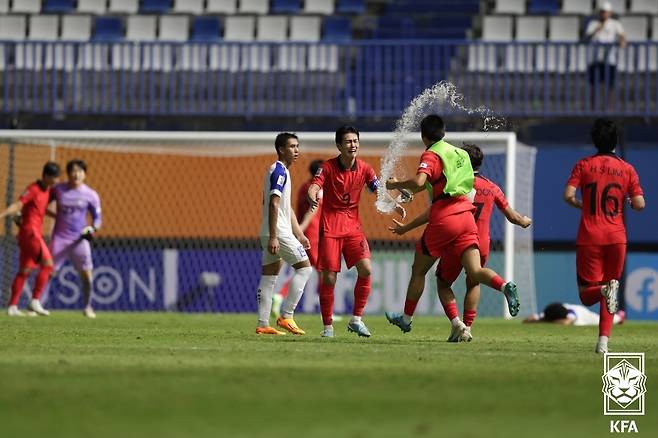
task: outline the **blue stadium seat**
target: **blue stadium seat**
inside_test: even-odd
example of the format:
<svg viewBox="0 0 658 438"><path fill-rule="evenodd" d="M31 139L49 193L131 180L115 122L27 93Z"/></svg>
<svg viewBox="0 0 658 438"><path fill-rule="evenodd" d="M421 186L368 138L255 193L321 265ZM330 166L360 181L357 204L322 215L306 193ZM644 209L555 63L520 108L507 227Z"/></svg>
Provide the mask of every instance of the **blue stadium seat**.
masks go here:
<svg viewBox="0 0 658 438"><path fill-rule="evenodd" d="M365 0L338 0L336 7L336 12L341 13L357 14L361 14L365 13L366 9Z"/></svg>
<svg viewBox="0 0 658 438"><path fill-rule="evenodd" d="M171 8L171 0L143 0L142 5L140 11L148 13L164 13L168 12Z"/></svg>
<svg viewBox="0 0 658 438"><path fill-rule="evenodd" d="M115 41L123 39L123 24L121 19L117 17L106 17L102 16L100 17L96 17L95 22L95 32L93 40L98 41Z"/></svg>
<svg viewBox="0 0 658 438"><path fill-rule="evenodd" d="M350 41L352 36L351 23L350 19L346 17L334 16L329 16L324 18L323 29L323 41Z"/></svg>
<svg viewBox="0 0 658 438"><path fill-rule="evenodd" d="M301 8L301 0L272 0L270 12L275 13L296 14L300 12Z"/></svg>
<svg viewBox="0 0 658 438"><path fill-rule="evenodd" d="M554 14L558 13L560 8L558 0L531 0L528 9L528 13L535 14Z"/></svg>
<svg viewBox="0 0 658 438"><path fill-rule="evenodd" d="M75 0L47 0L47 1L44 7L44 11L47 12L68 13L72 12L75 8Z"/></svg>
<svg viewBox="0 0 658 438"><path fill-rule="evenodd" d="M192 26L192 34L190 39L193 41L217 41L221 39L221 23L218 18L207 16L199 16L194 18Z"/></svg>

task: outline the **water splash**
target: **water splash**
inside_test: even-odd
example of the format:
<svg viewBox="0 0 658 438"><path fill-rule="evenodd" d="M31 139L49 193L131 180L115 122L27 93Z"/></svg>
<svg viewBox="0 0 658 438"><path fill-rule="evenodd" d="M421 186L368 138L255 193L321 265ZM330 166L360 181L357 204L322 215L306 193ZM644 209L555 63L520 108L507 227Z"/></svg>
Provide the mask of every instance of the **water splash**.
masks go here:
<svg viewBox="0 0 658 438"><path fill-rule="evenodd" d="M506 124L506 119L498 116L491 110L483 106L471 109L464 104L464 96L457 89L455 85L447 81L442 81L426 89L412 100L396 123L395 129L392 140L381 163L381 179L383 183L392 176L408 144L406 138L409 133L417 131L421 120L428 114L445 112L446 105L470 115L476 115L484 120L483 131L491 131L503 128ZM388 192L382 184L377 196L376 207L381 213L390 213L394 210L396 203L394 199Z"/></svg>

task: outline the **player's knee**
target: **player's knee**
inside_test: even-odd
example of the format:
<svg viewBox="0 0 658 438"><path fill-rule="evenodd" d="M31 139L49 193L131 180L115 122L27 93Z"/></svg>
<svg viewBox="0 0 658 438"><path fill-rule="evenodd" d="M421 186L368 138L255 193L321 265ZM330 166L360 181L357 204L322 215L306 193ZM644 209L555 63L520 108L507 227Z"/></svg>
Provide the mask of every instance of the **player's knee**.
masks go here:
<svg viewBox="0 0 658 438"><path fill-rule="evenodd" d="M336 273L335 272L327 271L323 271L322 274L322 283L325 284L335 285L337 277Z"/></svg>
<svg viewBox="0 0 658 438"><path fill-rule="evenodd" d="M371 273L371 267L369 266L360 266L362 267L357 267L357 273L359 277L364 278L370 277Z"/></svg>

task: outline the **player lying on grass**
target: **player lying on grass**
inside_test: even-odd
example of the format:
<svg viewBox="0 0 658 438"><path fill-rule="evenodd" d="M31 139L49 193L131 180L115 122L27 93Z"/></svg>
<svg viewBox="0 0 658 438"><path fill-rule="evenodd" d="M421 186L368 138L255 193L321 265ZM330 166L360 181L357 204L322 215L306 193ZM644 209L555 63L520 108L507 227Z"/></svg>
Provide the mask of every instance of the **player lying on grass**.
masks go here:
<svg viewBox="0 0 658 438"><path fill-rule="evenodd" d="M293 318L294 312L312 272L311 265L306 251L311 245L300 228L291 206L291 198L292 182L288 168L296 161L299 155L299 142L296 134L282 133L275 138L275 144L278 160L268 168L264 178L263 201L263 210L260 234L262 250L262 273L257 293L259 318L255 334L284 335L285 333L270 326L269 321L271 311L274 288L283 260L295 269L295 273L291 281L288 294L281 308L281 313L276 322L278 326L293 334L300 335L306 334L295 322Z"/></svg>
<svg viewBox="0 0 658 438"><path fill-rule="evenodd" d="M426 274L439 257L442 261L437 268L437 275L441 278L449 278L445 266L453 266L458 263L464 267L467 275L473 282L483 283L504 293L511 316L516 316L520 307L516 286L513 282L506 282L493 270L481 267L478 232L473 214L475 208L467 195L473 195L474 174L467 152L444 141L445 125L442 119L437 115L430 115L421 120L421 138L427 149L422 155L415 177L401 182L392 177L386 184L386 189L406 189L416 192L427 189L430 196L431 208L408 224L409 230L429 221L417 245L406 297L404 314L387 314L387 318L404 332L411 331L411 318L403 316L413 314L424 289ZM470 335L468 328L459 318L455 310L454 314L447 313L458 340L469 340ZM397 226L404 230L405 226L399 223Z"/></svg>
<svg viewBox="0 0 658 438"><path fill-rule="evenodd" d="M90 241L102 224L100 199L97 192L84 183L86 177L87 165L83 160L75 159L67 163L66 168L68 182L56 185L53 189L53 193L56 203L55 224L50 249L54 258L54 268L57 272L68 258L79 273L81 279L84 303L83 315L89 318L96 318L92 304L93 264ZM91 216L92 223L88 226L87 213Z"/></svg>
<svg viewBox="0 0 658 438"><path fill-rule="evenodd" d="M17 238L19 249L19 269L12 284L12 291L8 309L8 316L26 316L17 308L23 287L31 272L38 264L40 268L37 275L28 309L38 315L46 316L50 313L41 306L40 298L53 270L53 262L51 254L42 234L43 220L46 214L47 206L52 200L52 188L58 181L60 170L58 163L48 162L43 167L41 179L29 185L25 191L16 202L10 205L4 212L0 213L0 218L20 213L19 232Z"/></svg>
<svg viewBox="0 0 658 438"><path fill-rule="evenodd" d="M473 144L464 144L461 148L468 153L474 174L474 186L475 192L473 204L475 208L474 215L478 232L481 266L485 267L490 251L490 221L494 205L503 213L508 221L516 225L526 228L530 226L533 221L528 217L520 214L510 206L502 191L497 185L480 174L479 170L484 159L484 155L479 147ZM458 317L457 303L451 286L462 270L461 261L457 258L447 259L441 258L437 271L437 288L440 300L447 316L451 321ZM464 299L463 322L469 330L460 339L468 342L473 338L470 330L476 316L480 297L480 285L467 276L466 281L467 290ZM410 305L403 314L395 313L387 313L388 320L400 327L404 326L410 329L413 313L407 314L407 310L413 312ZM460 325L456 322L453 326L447 342L458 342ZM405 226L397 221L395 226L390 228L396 234L401 235L411 230L410 225ZM428 218L426 214L422 214L422 219ZM422 225L417 222L412 225Z"/></svg>
<svg viewBox="0 0 658 438"><path fill-rule="evenodd" d="M646 206L638 175L634 167L615 155L618 138L617 126L611 121L606 119L596 119L591 130L591 139L597 151L595 155L584 158L577 162L573 169L564 191L564 200L570 205L581 210L581 218L576 243L577 248L576 259L580 301L587 307L600 302L599 336L595 352L604 353L608 351L608 341L612 329L613 315L617 312L619 283L624 267L627 240L623 212L625 201L628 197L631 208L641 210ZM582 200L576 198L576 192L580 188Z"/></svg>
<svg viewBox="0 0 658 438"><path fill-rule="evenodd" d="M341 254L345 259L347 267L356 266L358 276L354 290L353 312L348 324L348 331L363 337L370 337L370 331L361 319L371 290L371 256L367 240L362 228L358 212L358 206L362 190L365 185L373 194L378 190L379 182L373 168L366 162L357 158L359 147L359 131L353 126L342 126L335 132L335 143L341 155L323 163L315 177L308 191L310 205L317 206L319 202L319 193L323 191L323 203L320 230L320 243L317 268L321 271L320 304L324 328L321 337L334 337L333 318L334 289L338 273L341 269ZM404 209L397 205L396 210L404 217Z"/></svg>
<svg viewBox="0 0 658 438"><path fill-rule="evenodd" d="M523 320L524 323L546 322L561 325L586 326L597 326L600 322L600 317L598 313L593 312L583 305L564 303L551 303L545 307L541 313L531 315ZM625 317L625 311L619 310L613 317L613 324L623 324Z"/></svg>

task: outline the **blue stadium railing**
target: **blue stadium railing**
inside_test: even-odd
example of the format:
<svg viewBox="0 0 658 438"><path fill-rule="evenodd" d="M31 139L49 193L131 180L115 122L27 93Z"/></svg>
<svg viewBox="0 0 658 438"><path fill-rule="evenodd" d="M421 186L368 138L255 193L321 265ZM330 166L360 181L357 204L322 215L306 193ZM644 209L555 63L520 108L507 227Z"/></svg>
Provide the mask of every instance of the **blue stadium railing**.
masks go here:
<svg viewBox="0 0 658 438"><path fill-rule="evenodd" d="M471 107L487 106L500 115L540 117L608 115L648 117L658 115L658 42L633 43L621 51L610 46L583 45L578 43L490 43L445 40L361 41L341 43L217 43L39 42L0 42L0 112L8 114L21 112L51 114L270 116L348 116L397 117L409 101L425 88L441 80L452 81L464 95L465 103ZM597 56L606 59L618 55L616 73L604 67L593 85L588 78L589 60ZM453 109L447 107L437 109L449 114Z"/></svg>

